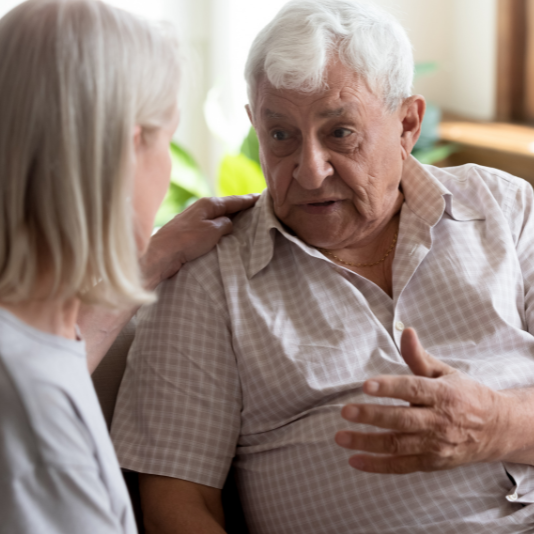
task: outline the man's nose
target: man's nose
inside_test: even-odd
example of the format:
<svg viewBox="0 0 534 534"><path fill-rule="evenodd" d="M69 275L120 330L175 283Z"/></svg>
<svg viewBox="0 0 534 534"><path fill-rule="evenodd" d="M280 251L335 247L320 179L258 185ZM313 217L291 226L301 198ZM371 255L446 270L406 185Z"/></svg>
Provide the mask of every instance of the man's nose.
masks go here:
<svg viewBox="0 0 534 534"><path fill-rule="evenodd" d="M312 190L320 188L326 178L334 174L334 170L332 165L329 160L331 154L322 145L318 139L308 139L303 141L295 163L295 167L293 171L293 178L305 189Z"/></svg>

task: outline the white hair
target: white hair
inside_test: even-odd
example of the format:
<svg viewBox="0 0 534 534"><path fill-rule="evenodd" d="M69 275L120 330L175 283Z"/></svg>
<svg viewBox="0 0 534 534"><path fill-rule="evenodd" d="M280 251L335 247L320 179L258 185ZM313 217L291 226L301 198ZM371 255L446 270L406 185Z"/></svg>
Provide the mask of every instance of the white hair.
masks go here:
<svg viewBox="0 0 534 534"><path fill-rule="evenodd" d="M17 6L0 20L0 174L0 301L19 302L31 300L45 273L52 288L48 297L63 298L77 296L86 302L114 305L152 301L154 296L144 290L137 259L133 209L129 200L132 194L135 155L133 142L134 128L139 124L145 132L156 129L170 121L177 106L180 65L177 44L171 34L128 13L96 0L30 0Z"/></svg>
<svg viewBox="0 0 534 534"><path fill-rule="evenodd" d="M248 86L249 103L253 107L258 80L263 76L276 88L313 92L326 89L325 71L332 57L337 55L342 63L362 77L372 92L383 97L385 103L390 110L395 110L403 100L411 95L414 70L412 46L403 27L389 14L376 6L361 0L292 0L285 5L271 22L258 35L251 46L245 70L245 76Z"/></svg>

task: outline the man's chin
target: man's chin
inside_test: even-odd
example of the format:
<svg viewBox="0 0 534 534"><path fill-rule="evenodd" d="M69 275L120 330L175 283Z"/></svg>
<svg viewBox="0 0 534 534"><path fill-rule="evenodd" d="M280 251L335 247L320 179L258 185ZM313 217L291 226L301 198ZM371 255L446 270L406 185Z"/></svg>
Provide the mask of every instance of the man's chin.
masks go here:
<svg viewBox="0 0 534 534"><path fill-rule="evenodd" d="M285 225L290 231L292 233L302 241L314 248L324 249L335 248L336 244L343 238L339 234L339 230L336 225L328 225L325 220L325 224L320 225L316 224L311 225L301 224Z"/></svg>
<svg viewBox="0 0 534 534"><path fill-rule="evenodd" d="M323 209L320 207L317 209L302 209L300 205L299 207L294 208L284 217L277 214L279 219L290 232L309 245L318 248L331 248L348 237L348 229L352 225L349 217L339 209L339 207Z"/></svg>

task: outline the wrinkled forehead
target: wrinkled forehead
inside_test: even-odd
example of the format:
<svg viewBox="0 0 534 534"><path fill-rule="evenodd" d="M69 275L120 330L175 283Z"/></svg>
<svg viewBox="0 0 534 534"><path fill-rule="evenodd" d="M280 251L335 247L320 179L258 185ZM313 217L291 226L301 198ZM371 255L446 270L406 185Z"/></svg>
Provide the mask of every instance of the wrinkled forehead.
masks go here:
<svg viewBox="0 0 534 534"><path fill-rule="evenodd" d="M310 92L299 89L283 88L276 88L264 75L258 81L254 106L254 113L256 120L265 121L281 120L296 116L307 116L320 119L326 119L350 115L360 114L366 110L376 112L385 108L383 101L370 91L366 83L355 73L348 71L344 73L337 72L326 77L325 87L317 91Z"/></svg>

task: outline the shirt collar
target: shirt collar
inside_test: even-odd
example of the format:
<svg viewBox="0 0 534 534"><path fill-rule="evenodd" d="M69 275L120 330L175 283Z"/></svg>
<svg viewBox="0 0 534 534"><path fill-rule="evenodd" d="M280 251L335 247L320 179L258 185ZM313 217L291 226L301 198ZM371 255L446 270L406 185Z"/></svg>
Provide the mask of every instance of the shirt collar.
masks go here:
<svg viewBox="0 0 534 534"><path fill-rule="evenodd" d="M324 256L316 249L306 244L288 230L277 218L274 213L272 198L266 189L262 194L256 205L252 226L255 227L252 240L247 271L248 278L251 279L268 265L272 259L274 252L274 245L277 232L286 239L292 242L308 254L314 257L324 259Z"/></svg>
<svg viewBox="0 0 534 534"><path fill-rule="evenodd" d="M448 213L454 220L464 221L485 218L455 197L449 190L434 174L442 170L429 166L424 166L411 156L404 163L401 184L405 198L405 202L411 210L415 214L433 228L441 219L444 213ZM288 231L275 215L272 200L266 189L256 204L251 225L254 228L247 270L248 279L252 278L261 271L271 262L274 252L274 246L277 233L281 234L284 238L292 242L308 254L317 258L325 259L319 251L305 243Z"/></svg>
<svg viewBox="0 0 534 534"><path fill-rule="evenodd" d="M411 210L431 227L435 226L446 212L452 219L459 221L479 220L486 218L462 200L461 195L453 194L442 182L447 182L450 175L443 169L427 165L423 165L412 156L405 161L401 182L406 203Z"/></svg>

